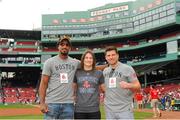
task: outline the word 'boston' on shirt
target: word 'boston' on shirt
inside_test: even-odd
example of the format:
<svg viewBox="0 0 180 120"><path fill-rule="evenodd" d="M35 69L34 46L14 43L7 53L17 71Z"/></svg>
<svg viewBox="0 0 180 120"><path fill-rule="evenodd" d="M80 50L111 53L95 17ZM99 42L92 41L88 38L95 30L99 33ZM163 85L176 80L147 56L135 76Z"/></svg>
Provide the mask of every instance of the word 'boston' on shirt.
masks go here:
<svg viewBox="0 0 180 120"><path fill-rule="evenodd" d="M78 67L79 69L80 65L80 61L69 57L65 60L61 59L58 54L55 56L47 60L44 64L42 74L50 76L50 77L47 90L46 93L46 103L73 103L73 90L72 85L75 73Z"/></svg>

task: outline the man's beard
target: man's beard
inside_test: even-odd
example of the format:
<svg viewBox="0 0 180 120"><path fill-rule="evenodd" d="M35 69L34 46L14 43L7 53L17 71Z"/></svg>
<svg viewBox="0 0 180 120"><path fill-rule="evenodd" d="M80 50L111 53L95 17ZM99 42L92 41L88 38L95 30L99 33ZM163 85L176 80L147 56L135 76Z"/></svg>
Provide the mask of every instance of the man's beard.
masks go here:
<svg viewBox="0 0 180 120"><path fill-rule="evenodd" d="M61 55L66 56L68 56L68 52L61 52Z"/></svg>
<svg viewBox="0 0 180 120"><path fill-rule="evenodd" d="M119 62L117 61L116 61L111 64L111 65L115 65Z"/></svg>
<svg viewBox="0 0 180 120"><path fill-rule="evenodd" d="M63 49L60 51L61 55L66 56L68 56L69 51L67 49Z"/></svg>

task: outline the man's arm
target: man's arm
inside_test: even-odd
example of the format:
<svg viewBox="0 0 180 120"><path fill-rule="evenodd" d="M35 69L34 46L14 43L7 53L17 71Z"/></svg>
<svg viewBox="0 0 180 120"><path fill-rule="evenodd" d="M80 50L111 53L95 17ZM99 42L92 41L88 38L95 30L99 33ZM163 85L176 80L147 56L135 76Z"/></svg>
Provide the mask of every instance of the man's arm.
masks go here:
<svg viewBox="0 0 180 120"><path fill-rule="evenodd" d="M95 66L96 70L100 70L103 71L107 66L108 68L108 64L104 65L99 65Z"/></svg>
<svg viewBox="0 0 180 120"><path fill-rule="evenodd" d="M129 89L133 92L136 93L134 92L139 92L141 88L141 86L138 80L134 80L130 83L123 81L120 82L120 87L125 89Z"/></svg>
<svg viewBox="0 0 180 120"><path fill-rule="evenodd" d="M73 95L74 101L76 104L77 96L77 83L74 82L73 85Z"/></svg>
<svg viewBox="0 0 180 120"><path fill-rule="evenodd" d="M100 92L103 93L105 92L105 84L104 83L100 85Z"/></svg>
<svg viewBox="0 0 180 120"><path fill-rule="evenodd" d="M39 89L40 103L40 108L41 112L45 113L46 112L48 111L47 105L45 103L46 92L48 85L49 80L49 76L45 75L42 75L42 76Z"/></svg>
<svg viewBox="0 0 180 120"><path fill-rule="evenodd" d="M100 103L104 104L102 103L104 103L105 93L105 84L103 82L102 85L101 83L99 87L100 97Z"/></svg>

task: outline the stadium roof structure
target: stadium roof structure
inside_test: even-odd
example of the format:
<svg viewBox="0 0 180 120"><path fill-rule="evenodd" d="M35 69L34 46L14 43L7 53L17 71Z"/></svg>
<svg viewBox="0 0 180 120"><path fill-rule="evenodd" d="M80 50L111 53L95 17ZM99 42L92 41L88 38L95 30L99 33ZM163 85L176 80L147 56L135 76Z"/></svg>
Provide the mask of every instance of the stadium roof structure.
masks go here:
<svg viewBox="0 0 180 120"><path fill-rule="evenodd" d="M18 39L22 39L26 38L29 39L40 40L41 38L41 30L16 30L10 29L12 30L6 29L0 29L0 38L9 38Z"/></svg>
<svg viewBox="0 0 180 120"><path fill-rule="evenodd" d="M169 61L167 62L163 62L155 63L144 65L134 66L134 67L136 71L136 72L141 74L142 73L148 73L154 70L156 70L163 67L164 66L165 66L175 61Z"/></svg>

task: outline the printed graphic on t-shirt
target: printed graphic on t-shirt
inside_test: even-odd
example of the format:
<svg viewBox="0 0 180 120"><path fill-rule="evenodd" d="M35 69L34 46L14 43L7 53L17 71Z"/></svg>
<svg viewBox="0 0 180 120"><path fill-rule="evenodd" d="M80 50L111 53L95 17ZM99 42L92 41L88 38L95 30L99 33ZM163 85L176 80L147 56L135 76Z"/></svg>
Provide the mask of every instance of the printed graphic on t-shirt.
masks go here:
<svg viewBox="0 0 180 120"><path fill-rule="evenodd" d="M99 84L97 82L97 78L89 76L85 76L87 77L81 77L77 80L79 81L81 85L79 87L79 92L83 94L93 94L95 91L95 86L94 88L95 84Z"/></svg>
<svg viewBox="0 0 180 120"><path fill-rule="evenodd" d="M88 81L84 81L83 86L85 88L90 88L91 85L90 84Z"/></svg>
<svg viewBox="0 0 180 120"><path fill-rule="evenodd" d="M67 73L60 73L60 82L63 83L68 83L68 77Z"/></svg>

